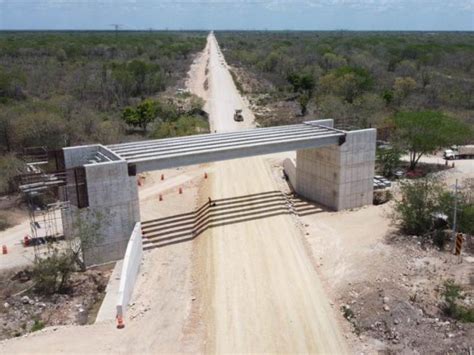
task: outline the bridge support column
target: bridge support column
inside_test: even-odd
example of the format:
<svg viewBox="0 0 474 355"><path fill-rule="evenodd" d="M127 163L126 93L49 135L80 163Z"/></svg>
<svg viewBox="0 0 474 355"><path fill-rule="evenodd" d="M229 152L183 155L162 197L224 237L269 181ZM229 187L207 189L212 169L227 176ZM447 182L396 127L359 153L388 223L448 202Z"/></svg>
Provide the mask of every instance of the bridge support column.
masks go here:
<svg viewBox="0 0 474 355"><path fill-rule="evenodd" d="M320 148L297 150L296 169L296 182L294 187L297 193L304 197L328 207L336 211L360 207L366 205L371 205L373 200L373 182L375 163L376 129L367 129L347 132L345 143L339 146L335 145ZM319 124L332 127L332 120L321 120Z"/></svg>
<svg viewBox="0 0 474 355"><path fill-rule="evenodd" d="M106 148L100 145L82 147L64 148L65 165L67 172L67 196L70 201L71 208L63 214L63 225L65 237L72 238L77 230L77 221L85 222L92 226L100 221L99 233L100 238L92 243L83 244L83 254L85 263L89 266L118 260L123 258L132 232L135 225L140 220L138 191L134 169L129 169L127 162Z"/></svg>

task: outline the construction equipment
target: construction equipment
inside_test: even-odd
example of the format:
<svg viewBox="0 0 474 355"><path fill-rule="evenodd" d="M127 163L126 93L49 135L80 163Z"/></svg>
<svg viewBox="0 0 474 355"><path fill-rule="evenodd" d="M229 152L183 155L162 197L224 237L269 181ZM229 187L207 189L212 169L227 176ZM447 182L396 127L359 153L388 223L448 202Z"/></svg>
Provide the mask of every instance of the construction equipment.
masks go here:
<svg viewBox="0 0 474 355"><path fill-rule="evenodd" d="M466 159L473 159L474 157L474 145L467 145L463 146L453 147L450 149L445 150L443 155L445 160Z"/></svg>
<svg viewBox="0 0 474 355"><path fill-rule="evenodd" d="M244 120L242 112L242 109L236 109L234 115L234 121L238 122L242 122Z"/></svg>

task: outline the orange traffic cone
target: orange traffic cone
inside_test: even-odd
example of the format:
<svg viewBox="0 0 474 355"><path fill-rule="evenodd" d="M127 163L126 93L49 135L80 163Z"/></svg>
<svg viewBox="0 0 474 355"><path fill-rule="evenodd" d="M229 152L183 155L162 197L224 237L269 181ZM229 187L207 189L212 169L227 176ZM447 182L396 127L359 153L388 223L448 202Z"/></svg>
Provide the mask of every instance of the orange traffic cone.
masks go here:
<svg viewBox="0 0 474 355"><path fill-rule="evenodd" d="M2 248L2 254L8 254L8 250L6 245L3 245Z"/></svg>
<svg viewBox="0 0 474 355"><path fill-rule="evenodd" d="M125 326L123 319L123 317L121 316L117 316L117 329L123 329Z"/></svg>

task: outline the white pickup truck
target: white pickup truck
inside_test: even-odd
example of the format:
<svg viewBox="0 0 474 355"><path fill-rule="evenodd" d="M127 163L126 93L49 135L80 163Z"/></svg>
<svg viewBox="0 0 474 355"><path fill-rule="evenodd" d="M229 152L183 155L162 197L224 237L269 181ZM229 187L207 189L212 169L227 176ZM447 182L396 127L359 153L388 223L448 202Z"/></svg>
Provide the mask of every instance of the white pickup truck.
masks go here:
<svg viewBox="0 0 474 355"><path fill-rule="evenodd" d="M474 157L474 145L466 145L464 146L452 147L452 149L449 149L445 150L443 155L445 160L466 159L473 159Z"/></svg>

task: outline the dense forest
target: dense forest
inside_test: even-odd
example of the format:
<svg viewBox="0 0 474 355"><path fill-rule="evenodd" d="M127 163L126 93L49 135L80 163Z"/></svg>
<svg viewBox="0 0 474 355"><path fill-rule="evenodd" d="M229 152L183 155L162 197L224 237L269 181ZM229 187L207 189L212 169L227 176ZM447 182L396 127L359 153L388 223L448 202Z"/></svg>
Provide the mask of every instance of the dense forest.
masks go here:
<svg viewBox="0 0 474 355"><path fill-rule="evenodd" d="M334 117L339 127L380 127L386 124L387 119L399 111L418 111L422 110L439 111L474 125L474 33L446 33L349 32L218 32L217 37L227 60L234 68L233 75L238 87L248 95L255 107L258 122L263 125L290 123L316 117Z"/></svg>
<svg viewBox="0 0 474 355"><path fill-rule="evenodd" d="M162 32L0 32L0 169L2 173L0 181L0 191L6 189L6 183L12 175L16 174L21 163L16 158L24 148L39 146L54 149L66 146L94 142L109 143L140 138L145 135L155 137L194 133L193 128L205 128L205 117L199 116L200 101L192 97L192 104L180 105L175 100L177 86L183 84L194 54L204 49L207 33Z"/></svg>

